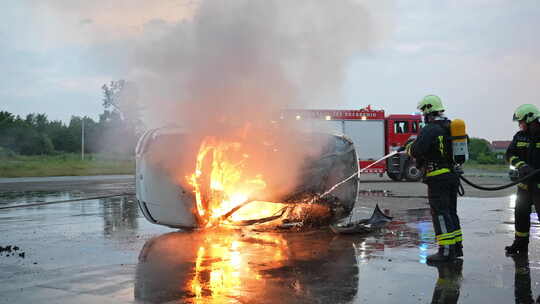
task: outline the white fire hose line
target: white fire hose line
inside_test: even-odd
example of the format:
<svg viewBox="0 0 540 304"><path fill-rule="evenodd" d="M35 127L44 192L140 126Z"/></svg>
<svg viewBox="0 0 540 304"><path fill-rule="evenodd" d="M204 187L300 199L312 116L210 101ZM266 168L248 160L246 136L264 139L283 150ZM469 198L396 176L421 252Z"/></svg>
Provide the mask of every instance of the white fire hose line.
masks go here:
<svg viewBox="0 0 540 304"><path fill-rule="evenodd" d="M319 199L320 199L334 191L335 189L344 184L355 177L359 176L359 174L373 166L378 163L400 152L396 151L393 152L388 154L364 168L361 169L357 172L342 181L338 183L332 187L327 191L321 195L313 199L310 203L312 203Z"/></svg>
<svg viewBox="0 0 540 304"><path fill-rule="evenodd" d="M395 151L386 155L382 158L376 161L368 166L364 168L359 170L358 173L362 173L365 170L371 167L377 163L378 163L394 155L402 152Z"/></svg>
<svg viewBox="0 0 540 304"><path fill-rule="evenodd" d="M123 193L113 194L109 195L89 197L84 197L73 199L56 201L42 202L35 202L31 203L14 205L10 206L0 207L0 210L19 208L24 208L48 205L65 203L80 202L90 200L104 199L116 197L127 196L131 196L135 195L135 193L129 192L125 192Z"/></svg>

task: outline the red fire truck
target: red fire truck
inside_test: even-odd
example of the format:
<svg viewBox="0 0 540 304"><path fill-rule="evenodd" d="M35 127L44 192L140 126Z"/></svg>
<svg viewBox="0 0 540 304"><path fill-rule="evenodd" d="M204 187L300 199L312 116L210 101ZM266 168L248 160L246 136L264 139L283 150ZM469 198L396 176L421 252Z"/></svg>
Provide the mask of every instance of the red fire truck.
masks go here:
<svg viewBox="0 0 540 304"><path fill-rule="evenodd" d="M309 124L314 128L322 128L326 131L332 131L347 135L354 143L359 159L360 168L364 168L403 146L411 136L416 136L421 128L421 115L396 114L385 116L384 110L376 110L369 107L357 110L288 110L286 116L292 115L295 119ZM399 153L388 159L380 162L367 169L362 173L385 173L392 179L398 181L404 180L411 181L417 181L422 178L423 172L417 168L415 162L404 153Z"/></svg>

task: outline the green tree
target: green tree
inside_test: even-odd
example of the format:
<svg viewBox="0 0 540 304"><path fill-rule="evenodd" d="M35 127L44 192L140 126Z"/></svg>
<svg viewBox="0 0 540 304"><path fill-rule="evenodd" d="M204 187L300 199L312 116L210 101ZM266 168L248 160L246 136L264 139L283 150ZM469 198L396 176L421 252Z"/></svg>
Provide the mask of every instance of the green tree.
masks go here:
<svg viewBox="0 0 540 304"><path fill-rule="evenodd" d="M73 116L67 125L60 121L49 121L47 114L31 113L22 118L6 111L0 111L0 146L5 156L14 153L30 155L35 154L49 154L57 152L70 153L81 153L82 124L84 120L85 152L94 153L103 151L123 155L132 155L138 138L143 130L137 90L134 84L123 80L111 82L102 86L104 111L97 122L88 117Z"/></svg>
<svg viewBox="0 0 540 304"><path fill-rule="evenodd" d="M108 84L104 84L102 87L103 95L103 105L106 110L112 107L115 111L120 111L119 96L124 88L126 83L124 80L119 80L117 81L112 81Z"/></svg>
<svg viewBox="0 0 540 304"><path fill-rule="evenodd" d="M16 117L12 114L8 112L4 111L0 111L0 146L11 151L15 150L16 143L14 134L16 126Z"/></svg>
<svg viewBox="0 0 540 304"><path fill-rule="evenodd" d="M479 138L471 138L469 142L469 155L471 160L478 160L481 154L482 155L491 155L490 144L487 140Z"/></svg>
<svg viewBox="0 0 540 304"><path fill-rule="evenodd" d="M16 137L17 144L15 148L15 152L26 155L49 154L54 151L54 147L49 137L45 134L41 134L31 127L27 125L23 128L18 129Z"/></svg>
<svg viewBox="0 0 540 304"><path fill-rule="evenodd" d="M144 130L143 123L141 117L141 108L138 102L138 91L134 83L121 80L102 85L103 95L103 105L105 109L104 113L100 117L100 122L103 132L102 142L103 148L110 152L132 155L138 138Z"/></svg>

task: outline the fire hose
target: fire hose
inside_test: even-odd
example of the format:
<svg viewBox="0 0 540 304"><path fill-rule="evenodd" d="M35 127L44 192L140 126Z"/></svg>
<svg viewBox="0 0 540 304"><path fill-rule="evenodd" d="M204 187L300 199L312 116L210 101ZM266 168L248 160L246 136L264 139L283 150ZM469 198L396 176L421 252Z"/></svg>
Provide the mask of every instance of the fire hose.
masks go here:
<svg viewBox="0 0 540 304"><path fill-rule="evenodd" d="M463 181L470 186L477 189L485 191L497 191L509 188L523 182L540 173L540 169L536 169L527 175L522 177L515 181L511 183L499 186L489 187L478 185L472 182L463 176L463 172L458 172L459 179ZM355 173L332 187L324 193L318 196L312 200L312 203L331 193L337 188L343 184L356 177L362 172L367 169L379 162L384 160L400 152L393 152L387 155ZM462 197L465 192L460 182L458 192Z"/></svg>
<svg viewBox="0 0 540 304"><path fill-rule="evenodd" d="M121 193L106 195L88 197L84 197L66 200L51 201L45 202L35 202L31 203L14 205L10 206L0 207L0 210L19 208L37 207L38 206L57 204L77 202L80 202L90 200L104 199L129 195L134 195L134 193L130 192L125 192Z"/></svg>
<svg viewBox="0 0 540 304"><path fill-rule="evenodd" d="M540 169L536 169L529 174L520 178L517 180L511 183L504 185L493 187L487 187L478 185L465 178L462 174L459 174L459 178L472 187L480 190L489 191L496 191L505 189L516 185L524 182L535 175L539 173L540 173Z"/></svg>

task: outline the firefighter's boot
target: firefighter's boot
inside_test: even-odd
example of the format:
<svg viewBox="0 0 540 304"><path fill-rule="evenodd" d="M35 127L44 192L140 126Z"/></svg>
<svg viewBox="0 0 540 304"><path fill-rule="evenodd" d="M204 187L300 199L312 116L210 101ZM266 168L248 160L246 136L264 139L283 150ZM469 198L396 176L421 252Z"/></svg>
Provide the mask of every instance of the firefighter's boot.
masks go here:
<svg viewBox="0 0 540 304"><path fill-rule="evenodd" d="M440 246L437 253L427 256L426 260L428 265L452 261L456 259L455 250L455 245L452 245L448 246Z"/></svg>
<svg viewBox="0 0 540 304"><path fill-rule="evenodd" d="M514 241L511 246L507 246L505 247L506 253L510 255L515 254L519 254L528 252L528 245L529 241L528 237L522 237L516 236Z"/></svg>

